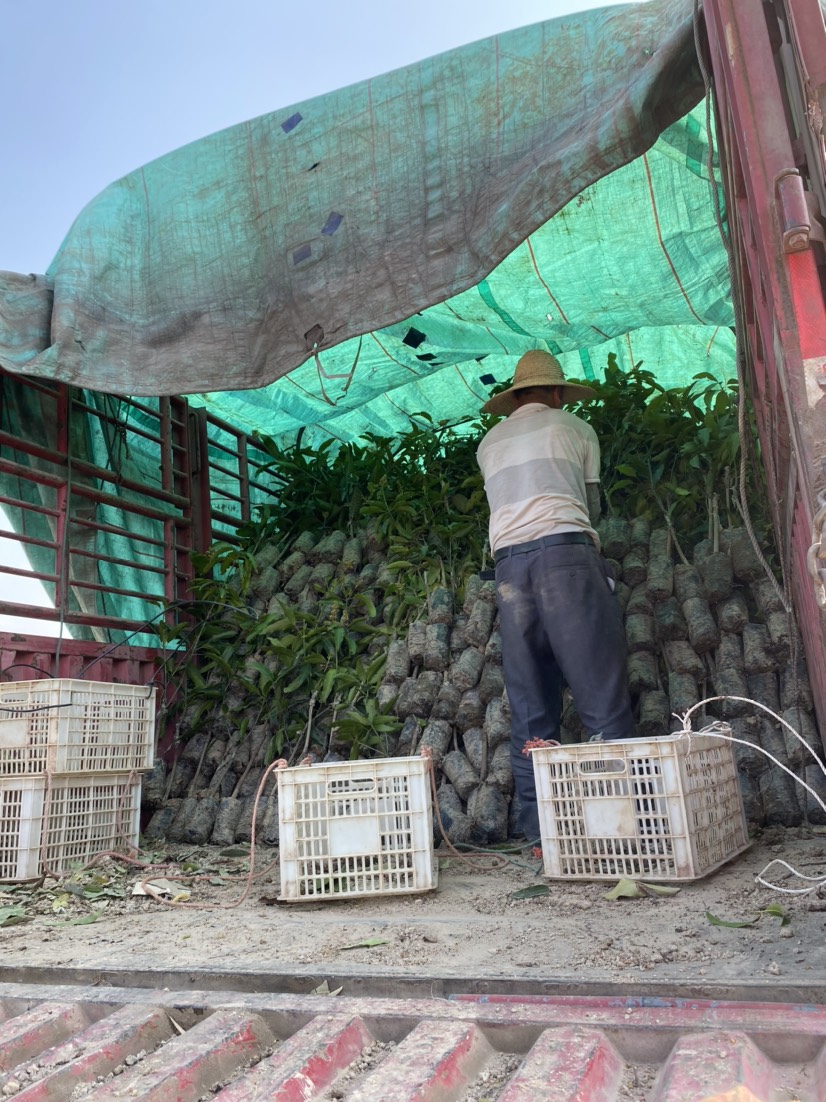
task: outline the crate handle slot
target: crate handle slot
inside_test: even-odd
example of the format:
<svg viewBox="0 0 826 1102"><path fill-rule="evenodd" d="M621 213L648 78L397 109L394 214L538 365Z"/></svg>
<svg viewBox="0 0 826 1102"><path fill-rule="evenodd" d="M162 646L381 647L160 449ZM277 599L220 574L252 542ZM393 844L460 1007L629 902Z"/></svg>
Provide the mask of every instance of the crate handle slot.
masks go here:
<svg viewBox="0 0 826 1102"><path fill-rule="evenodd" d="M603 774L607 773L616 774L625 774L627 771L627 765L624 759L617 758L611 759L604 759L598 758L594 759L577 760L577 763L580 773L589 774Z"/></svg>
<svg viewBox="0 0 826 1102"><path fill-rule="evenodd" d="M361 795L376 791L376 780L372 777L349 777L345 779L335 779L328 781L327 788L328 795L338 798L354 795Z"/></svg>

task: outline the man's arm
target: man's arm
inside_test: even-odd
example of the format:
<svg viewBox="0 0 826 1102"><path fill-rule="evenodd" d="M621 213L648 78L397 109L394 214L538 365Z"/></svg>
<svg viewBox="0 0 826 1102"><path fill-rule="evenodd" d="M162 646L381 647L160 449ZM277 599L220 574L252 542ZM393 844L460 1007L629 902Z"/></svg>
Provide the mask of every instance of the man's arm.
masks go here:
<svg viewBox="0 0 826 1102"><path fill-rule="evenodd" d="M586 501L591 525L595 526L601 515L601 504L599 483L589 483L585 483L586 495Z"/></svg>

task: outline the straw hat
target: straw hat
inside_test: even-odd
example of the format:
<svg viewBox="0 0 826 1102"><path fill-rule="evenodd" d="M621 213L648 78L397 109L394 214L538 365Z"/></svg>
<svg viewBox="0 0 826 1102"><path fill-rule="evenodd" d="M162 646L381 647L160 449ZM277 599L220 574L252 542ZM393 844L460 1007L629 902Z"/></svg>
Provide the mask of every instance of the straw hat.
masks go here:
<svg viewBox="0 0 826 1102"><path fill-rule="evenodd" d="M552 355L543 350L532 350L525 353L517 363L511 387L489 399L482 407L482 412L497 415L510 415L517 407L514 397L514 391L535 386L545 387L550 386L563 388L563 404L591 397L595 392L592 387L566 383L560 364Z"/></svg>

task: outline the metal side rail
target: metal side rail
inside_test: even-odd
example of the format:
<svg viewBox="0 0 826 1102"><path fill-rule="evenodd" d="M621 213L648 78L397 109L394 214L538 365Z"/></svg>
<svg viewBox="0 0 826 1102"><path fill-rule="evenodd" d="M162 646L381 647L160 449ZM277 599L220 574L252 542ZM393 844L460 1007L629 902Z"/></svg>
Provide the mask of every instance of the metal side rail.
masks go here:
<svg viewBox="0 0 826 1102"><path fill-rule="evenodd" d="M571 1102L575 1100L681 1102L743 1099L752 1102L823 1102L826 1096L826 1008L819 1006L714 1001L641 996L583 997L455 995L445 999L410 999L10 984L0 984L0 1097L26 1102L78 1102L87 1097L95 1102L197 1102L208 1097L223 1102L308 1102L313 1099L353 1102Z"/></svg>

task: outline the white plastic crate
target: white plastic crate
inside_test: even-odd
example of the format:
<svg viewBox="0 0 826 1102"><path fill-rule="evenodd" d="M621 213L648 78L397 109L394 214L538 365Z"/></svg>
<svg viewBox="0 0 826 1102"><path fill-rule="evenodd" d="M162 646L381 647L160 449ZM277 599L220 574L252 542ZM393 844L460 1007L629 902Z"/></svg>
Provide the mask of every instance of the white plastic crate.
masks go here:
<svg viewBox="0 0 826 1102"><path fill-rule="evenodd" d="M119 772L151 769L154 761L156 688L152 687L71 679L44 679L35 681L0 683L0 777L39 775L44 773Z"/></svg>
<svg viewBox="0 0 826 1102"><path fill-rule="evenodd" d="M655 881L683 881L701 878L749 847L741 795L731 743L711 736L694 734L690 737L678 736L542 748L532 752L536 783L545 876L553 879L612 880L624 877Z"/></svg>
<svg viewBox="0 0 826 1102"><path fill-rule="evenodd" d="M96 854L109 850L126 850L137 845L139 833L141 782L131 774L107 774L53 777L47 789L46 777L0 778L0 881L17 881L35 878L44 871L64 873L86 864Z"/></svg>
<svg viewBox="0 0 826 1102"><path fill-rule="evenodd" d="M427 762L419 756L295 767L278 771L279 847L282 901L301 901L415 893L435 889L438 879L438 863L434 856L431 793Z"/></svg>

